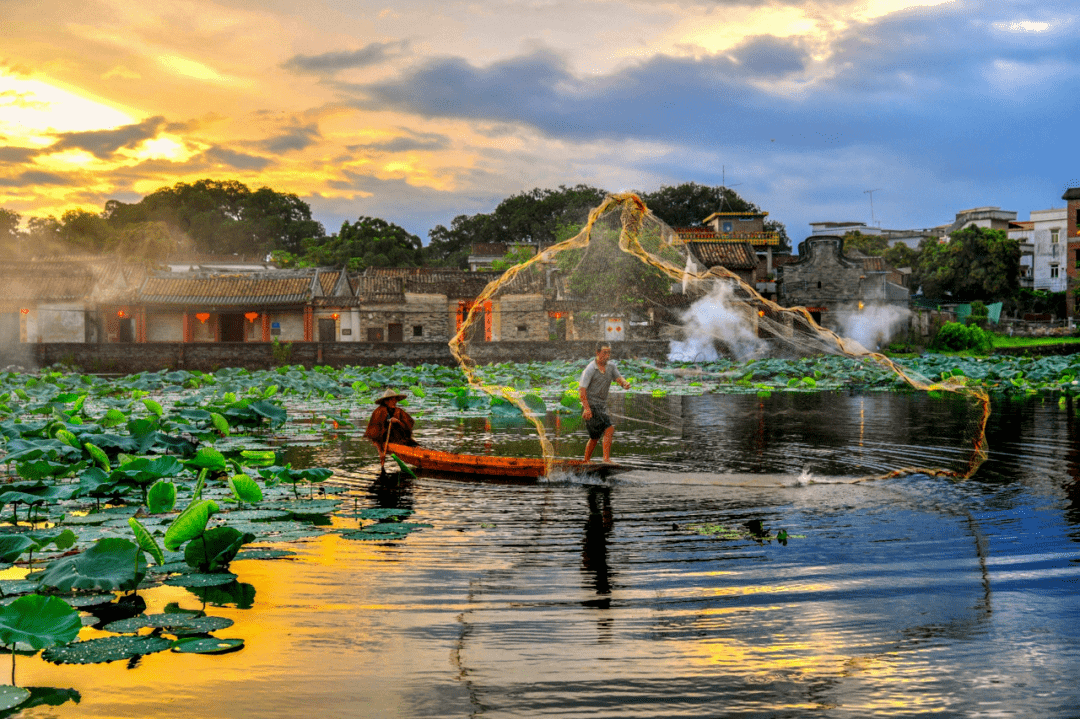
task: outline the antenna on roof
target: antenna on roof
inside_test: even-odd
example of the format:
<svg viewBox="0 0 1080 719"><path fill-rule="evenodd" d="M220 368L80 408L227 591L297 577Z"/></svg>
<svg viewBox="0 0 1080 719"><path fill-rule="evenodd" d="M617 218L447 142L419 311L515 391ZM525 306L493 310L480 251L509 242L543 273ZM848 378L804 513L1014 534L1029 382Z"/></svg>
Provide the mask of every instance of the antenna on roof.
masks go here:
<svg viewBox="0 0 1080 719"><path fill-rule="evenodd" d="M730 206L725 192L732 187L738 186L742 183L736 183L732 185L726 185L726 166L722 165L721 205L718 211L722 212L724 209L724 204L727 203L730 210L734 211L734 208Z"/></svg>
<svg viewBox="0 0 1080 719"><path fill-rule="evenodd" d="M876 224L873 207L873 193L881 190L881 188L877 188L875 189L865 190L863 194L869 194L870 200L871 216L872 224Z"/></svg>

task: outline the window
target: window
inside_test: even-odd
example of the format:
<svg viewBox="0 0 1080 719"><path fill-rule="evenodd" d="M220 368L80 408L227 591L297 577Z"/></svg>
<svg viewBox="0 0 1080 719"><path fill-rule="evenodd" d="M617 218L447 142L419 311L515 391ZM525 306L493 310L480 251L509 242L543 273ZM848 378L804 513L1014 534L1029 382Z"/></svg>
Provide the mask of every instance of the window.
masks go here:
<svg viewBox="0 0 1080 719"><path fill-rule="evenodd" d="M1059 266L1055 264L1050 266L1050 275L1051 279L1055 279L1059 277Z"/></svg>
<svg viewBox="0 0 1080 719"><path fill-rule="evenodd" d="M527 333L528 331L528 326L524 324L521 324L517 325L517 332L522 333Z"/></svg>
<svg viewBox="0 0 1080 719"><path fill-rule="evenodd" d="M412 329L412 337L423 337L423 329L422 325L414 325Z"/></svg>
<svg viewBox="0 0 1080 719"><path fill-rule="evenodd" d="M1059 236L1060 230L1056 228L1050 230L1051 243L1055 244L1059 242Z"/></svg>

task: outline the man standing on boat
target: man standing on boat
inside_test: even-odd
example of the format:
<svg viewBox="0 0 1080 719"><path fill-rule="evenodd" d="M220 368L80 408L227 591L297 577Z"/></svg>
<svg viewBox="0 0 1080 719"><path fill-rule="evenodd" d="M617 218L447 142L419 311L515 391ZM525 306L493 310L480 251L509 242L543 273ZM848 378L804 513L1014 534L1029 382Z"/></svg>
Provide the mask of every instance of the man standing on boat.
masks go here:
<svg viewBox="0 0 1080 719"><path fill-rule="evenodd" d="M585 461L590 461L598 442L602 441L603 462L608 463L610 459L614 428L613 424L607 412L606 404L611 382L616 382L625 389L629 389L629 383L622 377L614 363L610 362L611 350L609 343L601 341L597 343L595 359L589 363L583 372L579 384L579 397L583 406L583 416L590 438L586 446L584 456Z"/></svg>
<svg viewBox="0 0 1080 719"><path fill-rule="evenodd" d="M378 449L381 462L385 462L386 447L388 443L399 444L409 446L419 446L412 436L414 420L405 410L396 406L398 401L405 399L407 395L398 393L391 389L387 389L382 397L376 400L377 406L370 419L364 436L374 443Z"/></svg>

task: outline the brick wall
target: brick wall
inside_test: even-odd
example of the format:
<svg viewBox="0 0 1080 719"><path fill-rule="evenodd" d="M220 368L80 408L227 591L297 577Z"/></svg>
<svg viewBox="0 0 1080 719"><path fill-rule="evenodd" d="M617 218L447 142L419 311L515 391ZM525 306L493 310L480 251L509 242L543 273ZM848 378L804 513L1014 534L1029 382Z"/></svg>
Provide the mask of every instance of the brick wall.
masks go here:
<svg viewBox="0 0 1080 719"><path fill-rule="evenodd" d="M400 362L409 365L425 363L448 365L456 364L446 343L292 342L289 358L275 359L272 343L185 343L96 344L74 343L20 344L0 353L0 361L29 369L61 363L74 366L84 372L109 373L129 373L160 370L166 368L211 371L224 367L244 367L250 369L266 369L284 364L298 364L309 368L318 365L338 367L354 365L361 366L388 365ZM507 342L476 343L471 349L471 355L479 364L562 360L579 360L584 362L594 356L595 341L513 341ZM669 343L662 340L613 342L614 358L638 357L661 360L667 357Z"/></svg>

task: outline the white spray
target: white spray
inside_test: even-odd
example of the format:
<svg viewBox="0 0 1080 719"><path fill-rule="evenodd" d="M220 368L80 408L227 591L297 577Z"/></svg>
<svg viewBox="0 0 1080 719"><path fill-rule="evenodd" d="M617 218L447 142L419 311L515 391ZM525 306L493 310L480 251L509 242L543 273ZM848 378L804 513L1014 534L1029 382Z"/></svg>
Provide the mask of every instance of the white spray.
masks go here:
<svg viewBox="0 0 1080 719"><path fill-rule="evenodd" d="M887 305L867 305L862 309L838 314L837 320L843 337L853 339L872 352L882 349L897 333L901 331L910 318L910 311L906 308Z"/></svg>
<svg viewBox="0 0 1080 719"><path fill-rule="evenodd" d="M716 282L708 295L698 300L682 315L684 339L671 341L668 361L699 362L715 361L719 357L716 347L717 341L726 346L739 362L756 356L764 350L766 345L756 334L744 311L740 312L733 298L732 286L726 282Z"/></svg>

